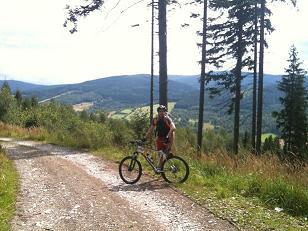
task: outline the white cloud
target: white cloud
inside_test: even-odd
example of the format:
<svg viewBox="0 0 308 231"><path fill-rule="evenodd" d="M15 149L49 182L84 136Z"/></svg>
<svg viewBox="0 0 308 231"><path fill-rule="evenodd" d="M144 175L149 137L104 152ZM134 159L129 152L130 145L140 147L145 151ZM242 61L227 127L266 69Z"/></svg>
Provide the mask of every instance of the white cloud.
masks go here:
<svg viewBox="0 0 308 231"><path fill-rule="evenodd" d="M4 73L16 79L42 83L60 83L79 82L104 76L150 72L150 8L146 7L147 0L121 14L121 10L126 9L133 1L121 1L121 5L110 12L110 10L117 1L107 1L111 5L106 5L101 11L97 12L85 19L80 19L78 26L79 31L72 35L62 26L65 19L64 5L80 0L1 0L0 23L0 73ZM308 1L299 0L299 12L290 7L281 6L274 8L273 23L277 30L269 38L269 48L266 52L265 62L265 73L282 73L286 64L290 44L294 43L298 48L301 57L306 59L305 64L307 68L307 45L306 41L308 32L304 23L308 21ZM196 74L200 72L197 62L200 58L200 53L196 46L196 26L184 30L179 25L186 21L187 12L182 9L168 13L170 17L168 24L168 69L170 74ZM141 24L135 28L130 26L135 24ZM156 74L158 64L156 59ZM155 48L159 47L156 41ZM299 31L297 27L303 27Z"/></svg>

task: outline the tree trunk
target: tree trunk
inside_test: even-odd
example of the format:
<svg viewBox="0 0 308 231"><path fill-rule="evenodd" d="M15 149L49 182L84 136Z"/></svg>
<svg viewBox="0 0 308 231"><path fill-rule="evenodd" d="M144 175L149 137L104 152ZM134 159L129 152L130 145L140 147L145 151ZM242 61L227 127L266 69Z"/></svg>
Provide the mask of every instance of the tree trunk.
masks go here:
<svg viewBox="0 0 308 231"><path fill-rule="evenodd" d="M201 154L202 142L203 125L203 121L204 101L204 97L205 73L206 53L206 44L207 24L207 0L205 0L204 3L204 8L203 27L203 31L202 54L201 67L200 86L199 108L199 112L198 131L198 135L197 142L198 140L197 147L197 154L200 158Z"/></svg>
<svg viewBox="0 0 308 231"><path fill-rule="evenodd" d="M151 75L150 92L150 125L152 124L153 116L153 109L154 99L153 92L154 86L153 88L154 82L154 46L154 0L152 0L152 4L151 23Z"/></svg>
<svg viewBox="0 0 308 231"><path fill-rule="evenodd" d="M166 20L167 22L166 15L167 1L165 0L159 0L159 103L168 107L167 82L168 84L167 67L167 31Z"/></svg>
<svg viewBox="0 0 308 231"><path fill-rule="evenodd" d="M256 2L255 7L255 28L254 47L254 65L253 84L253 93L252 112L252 122L251 139L252 143L251 144L252 148L252 152L255 153L256 151L256 107L257 101L256 103L257 95L257 48L258 40L257 42L258 30L258 5Z"/></svg>
<svg viewBox="0 0 308 231"><path fill-rule="evenodd" d="M261 7L260 36L260 46L259 67L259 71L258 92L258 98L257 119L257 131L256 150L257 154L261 155L261 143L262 127L262 123L263 103L263 80L264 72L263 74L264 60L264 26L265 8L266 0L261 0Z"/></svg>
<svg viewBox="0 0 308 231"><path fill-rule="evenodd" d="M235 84L235 104L234 123L234 133L233 148L234 154L238 154L239 139L240 115L240 110L241 90L241 70L242 66L243 46L242 48L243 25L240 25L239 29L238 40L238 48L237 61L235 73L235 79L236 77Z"/></svg>

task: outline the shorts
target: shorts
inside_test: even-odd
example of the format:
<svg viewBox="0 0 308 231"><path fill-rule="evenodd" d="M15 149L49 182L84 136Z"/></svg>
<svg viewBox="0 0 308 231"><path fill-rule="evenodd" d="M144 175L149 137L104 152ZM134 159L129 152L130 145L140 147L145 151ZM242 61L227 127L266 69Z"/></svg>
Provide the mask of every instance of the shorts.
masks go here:
<svg viewBox="0 0 308 231"><path fill-rule="evenodd" d="M157 151L162 150L166 150L168 147L168 139L164 137L157 137L156 141L156 145Z"/></svg>

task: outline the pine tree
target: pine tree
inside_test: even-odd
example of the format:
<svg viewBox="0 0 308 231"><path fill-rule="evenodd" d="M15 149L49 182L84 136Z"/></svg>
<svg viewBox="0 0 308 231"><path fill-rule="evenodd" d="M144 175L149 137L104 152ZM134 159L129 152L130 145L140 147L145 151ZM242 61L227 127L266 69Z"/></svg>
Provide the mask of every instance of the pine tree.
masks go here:
<svg viewBox="0 0 308 231"><path fill-rule="evenodd" d="M33 107L37 107L38 105L38 98L36 96L32 96L31 99L31 106Z"/></svg>
<svg viewBox="0 0 308 231"><path fill-rule="evenodd" d="M16 100L18 105L20 106L22 103L22 95L20 91L18 90L16 90L15 95L16 96L14 96Z"/></svg>
<svg viewBox="0 0 308 231"><path fill-rule="evenodd" d="M205 92L204 88L205 82L205 74L206 54L206 46L207 26L207 20L208 0L204 0L203 5L203 27L202 38L202 51L201 68L200 83L199 110L198 128L197 141L197 153L200 157L201 153L202 144L203 128L203 121L204 101L204 96Z"/></svg>
<svg viewBox="0 0 308 231"><path fill-rule="evenodd" d="M253 67L253 90L252 109L252 116L251 135L251 144L252 152L255 153L256 145L256 129L257 123L256 119L257 101L257 63L258 53L257 55L258 49L258 37L259 33L258 28L258 22L259 18L258 11L258 3L256 0L255 5L255 13L254 11L255 17L254 26L255 30L254 35L254 45L253 52L254 50Z"/></svg>
<svg viewBox="0 0 308 231"><path fill-rule="evenodd" d="M8 82L6 81L5 80L1 88L1 91L5 91L10 95L12 95L12 92Z"/></svg>
<svg viewBox="0 0 308 231"><path fill-rule="evenodd" d="M10 107L12 106L14 99L12 95L11 89L8 83L8 82L5 81L2 86L0 90L0 120L3 121L4 121L6 116L8 112Z"/></svg>
<svg viewBox="0 0 308 231"><path fill-rule="evenodd" d="M283 108L280 112L274 112L272 116L276 117L277 126L281 131L281 136L284 141L284 154L291 159L298 159L300 160L308 158L308 149L307 144L308 140L307 138L308 132L307 109L307 90L304 86L306 72L301 67L302 63L300 61L296 49L293 45L290 50L288 62L289 62L289 66L285 70L287 74L283 76L281 81L279 82L278 89L284 93L284 97L279 97Z"/></svg>
<svg viewBox="0 0 308 231"><path fill-rule="evenodd" d="M260 1L261 5L260 20L260 39L259 46L260 44L259 65L259 69L258 90L258 94L257 113L257 117L256 138L256 152L257 154L261 154L261 142L262 130L263 108L263 88L264 66L264 49L267 45L265 39L265 29L268 24L270 21L265 19L266 15L270 13L266 6L267 2L266 0L258 0L256 1ZM274 0L272 1L281 2L291 2L295 7L297 3L297 0Z"/></svg>
<svg viewBox="0 0 308 231"><path fill-rule="evenodd" d="M241 89L242 71L243 68L252 66L252 59L250 56L250 51L253 50L254 45L255 27L255 9L256 1L252 0L236 0L226 1L212 0L210 6L211 8L217 11L227 12L227 18L223 22L221 17L215 19L211 19L211 23L208 28L209 34L209 43L210 47L208 50L208 62L219 68L228 60L233 59L236 63L232 70L224 73L210 75L208 80L216 80L219 87L209 88L211 95L219 94L227 89L229 90L232 96L229 112L234 111L234 135L233 147L234 153L238 153L239 134L240 124L240 101L242 97ZM269 31L271 28L270 24L268 24Z"/></svg>

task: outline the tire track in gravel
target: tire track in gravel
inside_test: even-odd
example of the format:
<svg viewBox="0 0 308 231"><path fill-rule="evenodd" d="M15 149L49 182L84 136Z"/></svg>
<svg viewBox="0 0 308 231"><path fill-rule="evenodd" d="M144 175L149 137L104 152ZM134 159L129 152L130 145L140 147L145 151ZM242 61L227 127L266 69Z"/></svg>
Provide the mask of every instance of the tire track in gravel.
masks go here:
<svg viewBox="0 0 308 231"><path fill-rule="evenodd" d="M125 185L118 176L118 165L109 161L105 161L88 153L84 153L52 145L28 141L12 141L5 144L7 150L14 161L21 176L21 186L17 206L17 212L12 224L13 230L236 230L236 228L226 221L215 217L205 209L173 190L164 182L160 180L154 180L144 174L140 183L133 185Z"/></svg>

